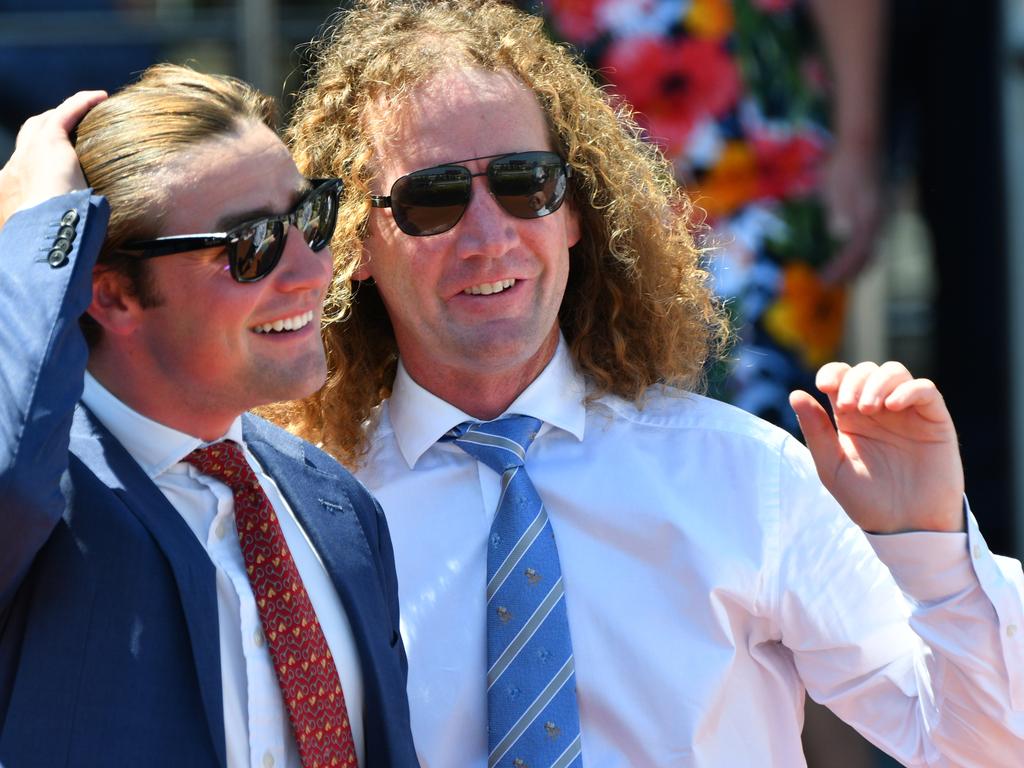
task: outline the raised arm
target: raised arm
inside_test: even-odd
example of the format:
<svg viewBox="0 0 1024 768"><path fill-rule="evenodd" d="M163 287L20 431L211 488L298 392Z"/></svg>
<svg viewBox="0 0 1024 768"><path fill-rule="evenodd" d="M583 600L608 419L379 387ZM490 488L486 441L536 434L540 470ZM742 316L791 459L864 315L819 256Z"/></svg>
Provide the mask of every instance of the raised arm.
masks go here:
<svg viewBox="0 0 1024 768"><path fill-rule="evenodd" d="M1024 746L1024 654L1019 631L1024 625L1024 575L1019 562L991 554L965 502L963 472L953 423L939 391L930 380L914 378L899 362L880 365L831 363L819 370L816 384L831 402L836 424L809 394L796 391L791 397L821 482L859 528L874 535L863 538L840 529L820 531L827 519L816 512L830 500L806 508L809 515L793 523L794 539L785 559L791 583L804 584L803 593L784 604L794 606L795 660L809 692L906 765L1017 765ZM807 589L806 574L821 569ZM904 597L890 589L890 575Z"/></svg>
<svg viewBox="0 0 1024 768"><path fill-rule="evenodd" d="M82 390L87 351L77 320L90 303L92 268L103 240L107 218L106 201L90 196L69 139L70 130L104 93L79 93L55 109L28 120L19 133L15 151L0 173L0 358L0 614L65 509L59 482L68 465L69 431L74 408Z"/></svg>

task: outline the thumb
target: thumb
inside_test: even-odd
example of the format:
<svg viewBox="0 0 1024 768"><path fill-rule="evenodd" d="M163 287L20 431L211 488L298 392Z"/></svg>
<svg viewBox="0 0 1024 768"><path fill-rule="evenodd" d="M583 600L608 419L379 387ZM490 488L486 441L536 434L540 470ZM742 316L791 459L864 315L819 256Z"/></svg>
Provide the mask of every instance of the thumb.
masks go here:
<svg viewBox="0 0 1024 768"><path fill-rule="evenodd" d="M836 431L827 413L818 401L806 392L797 390L790 394L789 401L796 415L819 476L822 482L831 491L831 482L837 473L843 457Z"/></svg>

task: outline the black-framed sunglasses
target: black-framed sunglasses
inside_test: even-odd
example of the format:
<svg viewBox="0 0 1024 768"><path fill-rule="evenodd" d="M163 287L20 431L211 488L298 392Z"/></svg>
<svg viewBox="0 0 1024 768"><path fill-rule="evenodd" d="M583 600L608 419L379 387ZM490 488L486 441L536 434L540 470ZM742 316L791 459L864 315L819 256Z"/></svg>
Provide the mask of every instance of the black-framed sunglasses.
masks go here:
<svg viewBox="0 0 1024 768"><path fill-rule="evenodd" d="M290 213L261 217L244 223L225 232L168 236L128 243L120 250L139 253L138 258L151 258L222 246L226 249L231 277L239 283L254 282L266 277L277 265L284 250L289 226L295 226L311 250L317 252L327 246L333 234L337 220L338 201L343 182L338 179L310 179L311 188Z"/></svg>
<svg viewBox="0 0 1024 768"><path fill-rule="evenodd" d="M531 219L546 216L558 210L565 199L571 168L558 154L548 151L527 151L477 157L415 171L396 180L387 196L370 195L371 206L378 208L391 208L395 222L402 231L411 236L430 236L448 231L458 223L468 207L472 194L472 178L486 175L490 192L505 211L516 218ZM459 163L490 159L484 172L474 173Z"/></svg>

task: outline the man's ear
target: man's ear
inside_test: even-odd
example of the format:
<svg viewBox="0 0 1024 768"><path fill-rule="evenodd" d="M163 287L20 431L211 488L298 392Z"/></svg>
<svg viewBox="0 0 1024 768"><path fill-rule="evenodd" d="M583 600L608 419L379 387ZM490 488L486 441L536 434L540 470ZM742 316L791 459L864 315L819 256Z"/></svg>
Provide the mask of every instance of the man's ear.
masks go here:
<svg viewBox="0 0 1024 768"><path fill-rule="evenodd" d="M352 274L352 279L358 281L363 281L373 277L369 265L371 257L369 251L366 240L364 240L361 246L360 253L359 262Z"/></svg>
<svg viewBox="0 0 1024 768"><path fill-rule="evenodd" d="M566 234L567 246L570 248L578 244L582 237L582 224L580 215L576 207L573 203L573 199L571 195L567 195L562 207L565 209L566 217Z"/></svg>
<svg viewBox="0 0 1024 768"><path fill-rule="evenodd" d="M92 300L87 312L106 332L118 335L126 335L134 331L138 325L140 316L143 309L131 290L127 277L117 271L106 268L95 268L93 274L93 282Z"/></svg>

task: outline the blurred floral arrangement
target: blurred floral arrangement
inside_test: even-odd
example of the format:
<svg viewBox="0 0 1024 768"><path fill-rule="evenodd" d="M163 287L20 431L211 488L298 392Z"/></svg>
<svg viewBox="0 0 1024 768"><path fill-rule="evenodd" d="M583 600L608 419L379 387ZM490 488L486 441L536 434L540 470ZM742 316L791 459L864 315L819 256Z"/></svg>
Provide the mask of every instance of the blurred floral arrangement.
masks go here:
<svg viewBox="0 0 1024 768"><path fill-rule="evenodd" d="M706 213L708 260L718 294L728 301L741 340L730 369L718 377L716 394L794 430L786 399L789 390L835 354L844 328L845 290L822 283L815 270L835 252L817 195L823 161L829 151L828 112L828 77L807 10L798 0L548 0L525 6L544 17L553 38L571 43L612 93L631 104L648 139L658 144L675 168L679 180L697 206Z"/></svg>

